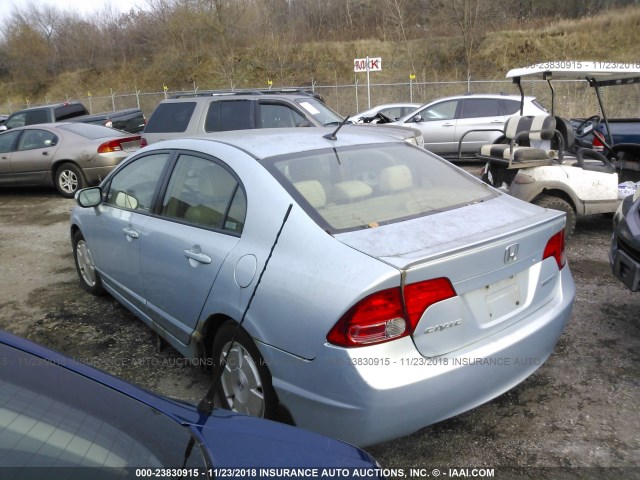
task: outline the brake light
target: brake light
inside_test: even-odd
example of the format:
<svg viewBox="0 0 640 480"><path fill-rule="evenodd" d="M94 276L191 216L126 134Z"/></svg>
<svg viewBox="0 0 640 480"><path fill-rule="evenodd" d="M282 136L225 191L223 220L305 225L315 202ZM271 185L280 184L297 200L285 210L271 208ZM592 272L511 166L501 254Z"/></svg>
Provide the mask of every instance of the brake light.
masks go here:
<svg viewBox="0 0 640 480"><path fill-rule="evenodd" d="M564 229L556 234L550 238L545 247L543 255L543 260L550 257L554 257L560 271L566 264L565 240Z"/></svg>
<svg viewBox="0 0 640 480"><path fill-rule="evenodd" d="M107 119L104 125L105 126L109 128L113 128L113 124L111 120L109 119Z"/></svg>
<svg viewBox="0 0 640 480"><path fill-rule="evenodd" d="M382 343L411 335L425 310L431 305L456 295L454 290L449 280L445 278L439 278L404 286L404 301L400 287L383 290L366 297L354 305L334 326L327 335L327 340L332 344L345 347L358 347Z"/></svg>
<svg viewBox="0 0 640 480"><path fill-rule="evenodd" d="M148 146L148 140L147 142L146 138L142 137L140 143L140 148Z"/></svg>
<svg viewBox="0 0 640 480"><path fill-rule="evenodd" d="M593 135L592 148L595 151L599 152L603 152L604 150L604 137L602 133L598 131L594 131Z"/></svg>
<svg viewBox="0 0 640 480"><path fill-rule="evenodd" d="M120 138L115 140L111 140L100 145L97 150L98 154L122 151L123 149L122 144L130 142L137 142L141 140L141 136L135 136L131 137Z"/></svg>

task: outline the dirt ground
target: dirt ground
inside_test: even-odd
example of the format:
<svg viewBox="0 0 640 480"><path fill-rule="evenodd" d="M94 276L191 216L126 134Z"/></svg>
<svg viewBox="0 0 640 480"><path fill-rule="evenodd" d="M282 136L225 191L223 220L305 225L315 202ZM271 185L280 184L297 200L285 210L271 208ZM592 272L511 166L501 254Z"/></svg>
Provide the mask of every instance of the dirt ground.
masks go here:
<svg viewBox="0 0 640 480"><path fill-rule="evenodd" d="M609 471L616 478L640 478L640 294L627 291L610 273L607 256L611 231L611 219L603 215L580 220L568 248L569 264L578 287L572 318L552 357L535 375L494 401L459 416L421 430L412 435L367 449L387 468L426 469L422 477L438 467L442 476L456 476L449 468L495 467L495 478L507 478L507 468L524 467L525 478L604 478ZM75 272L68 233L68 217L74 201L61 198L53 191L7 189L0 191L0 327L60 351L157 392L196 403L208 387L208 374L188 364L170 347L159 351L154 333L108 296L96 298L80 289Z"/></svg>

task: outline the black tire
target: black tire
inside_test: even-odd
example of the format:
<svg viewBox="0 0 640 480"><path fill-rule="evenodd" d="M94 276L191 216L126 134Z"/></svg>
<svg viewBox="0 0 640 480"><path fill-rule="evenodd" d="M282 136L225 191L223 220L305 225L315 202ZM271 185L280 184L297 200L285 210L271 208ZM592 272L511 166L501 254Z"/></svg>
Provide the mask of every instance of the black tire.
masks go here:
<svg viewBox="0 0 640 480"><path fill-rule="evenodd" d="M264 360L248 333L240 327L234 342L219 382L217 388L218 395L222 408L249 415L271 419L277 419L278 413L278 403L276 393L272 386L272 378ZM219 365L226 354L237 327L237 323L229 320L221 326L216 334L213 344L212 357L215 366L214 375L219 375Z"/></svg>
<svg viewBox="0 0 640 480"><path fill-rule="evenodd" d="M565 233L565 239L568 239L574 232L576 224L576 213L572 205L568 202L560 197L549 195L539 195L532 203L542 207L562 211L566 213L566 223L564 231Z"/></svg>
<svg viewBox="0 0 640 480"><path fill-rule="evenodd" d="M61 195L68 198L74 198L75 192L87 186L87 182L81 169L76 165L72 163L65 163L56 169L54 181L56 188Z"/></svg>
<svg viewBox="0 0 640 480"><path fill-rule="evenodd" d="M73 236L73 255L76 268L81 285L84 290L94 295L99 295L104 293L104 289L99 274L95 269L95 265L90 251L82 234L78 229Z"/></svg>

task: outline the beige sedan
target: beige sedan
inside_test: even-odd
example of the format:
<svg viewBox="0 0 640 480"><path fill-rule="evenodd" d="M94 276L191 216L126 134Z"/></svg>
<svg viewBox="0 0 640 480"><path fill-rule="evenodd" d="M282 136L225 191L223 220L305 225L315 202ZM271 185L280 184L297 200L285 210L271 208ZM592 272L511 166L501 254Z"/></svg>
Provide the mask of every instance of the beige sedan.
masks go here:
<svg viewBox="0 0 640 480"><path fill-rule="evenodd" d="M72 197L78 189L98 183L121 161L140 147L140 136L101 126L81 123L49 123L16 128L0 134L0 186L55 186L60 194L66 197Z"/></svg>

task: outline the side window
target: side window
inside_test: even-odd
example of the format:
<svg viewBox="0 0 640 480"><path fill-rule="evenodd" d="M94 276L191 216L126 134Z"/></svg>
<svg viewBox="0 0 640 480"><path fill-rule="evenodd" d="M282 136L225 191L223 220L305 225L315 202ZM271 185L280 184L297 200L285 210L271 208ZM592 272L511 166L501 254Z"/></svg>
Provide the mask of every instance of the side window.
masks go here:
<svg viewBox="0 0 640 480"><path fill-rule="evenodd" d="M449 120L454 119L458 103L458 100L452 100L439 103L417 113L423 116L423 121L428 121Z"/></svg>
<svg viewBox="0 0 640 480"><path fill-rule="evenodd" d="M296 127L306 120L302 115L288 106L280 104L276 104L260 103L260 128L279 128Z"/></svg>
<svg viewBox="0 0 640 480"><path fill-rule="evenodd" d="M46 123L50 120L47 114L47 110L43 109L39 109L27 112L26 121L26 125L29 125L42 123Z"/></svg>
<svg viewBox="0 0 640 480"><path fill-rule="evenodd" d="M502 111L502 115L513 115L519 112L520 108L520 102L515 100L505 99L500 100Z"/></svg>
<svg viewBox="0 0 640 480"><path fill-rule="evenodd" d="M195 109L196 102L170 102L168 103L160 103L153 112L145 128L145 132L150 133L166 133L185 132Z"/></svg>
<svg viewBox="0 0 640 480"><path fill-rule="evenodd" d="M7 153L13 150L13 147L17 138L21 132L19 131L15 131L9 132L0 135L0 153Z"/></svg>
<svg viewBox="0 0 640 480"><path fill-rule="evenodd" d="M26 122L26 112L24 112L15 115L8 119L5 124L8 128L14 128L24 126Z"/></svg>
<svg viewBox="0 0 640 480"><path fill-rule="evenodd" d="M187 155L181 155L172 174L162 205L162 215L181 220L197 225L241 234L246 213L246 198L243 190L234 176L222 166L208 159Z"/></svg>
<svg viewBox="0 0 640 480"><path fill-rule="evenodd" d="M55 145L57 142L57 137L49 131L37 129L33 129L29 130L25 130L19 141L17 150L19 151L37 149L46 148Z"/></svg>
<svg viewBox="0 0 640 480"><path fill-rule="evenodd" d="M169 158L170 153L159 153L138 158L121 169L111 180L104 203L115 207L133 210L150 211L154 193L160 178Z"/></svg>
<svg viewBox="0 0 640 480"><path fill-rule="evenodd" d="M225 131L249 129L255 128L255 123L254 102L250 100L229 100L218 102L220 110L220 122L219 131Z"/></svg>
<svg viewBox="0 0 640 480"><path fill-rule="evenodd" d="M498 100L494 99L465 99L463 101L460 118L469 118L486 117L501 116L501 113Z"/></svg>

